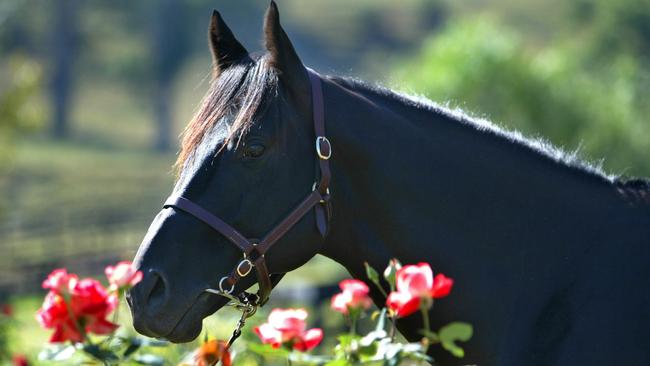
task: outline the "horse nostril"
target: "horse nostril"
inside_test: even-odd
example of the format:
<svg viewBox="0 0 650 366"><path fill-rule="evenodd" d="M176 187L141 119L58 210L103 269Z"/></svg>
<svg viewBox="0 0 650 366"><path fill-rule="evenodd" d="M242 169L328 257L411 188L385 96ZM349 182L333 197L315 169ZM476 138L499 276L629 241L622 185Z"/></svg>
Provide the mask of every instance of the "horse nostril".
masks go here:
<svg viewBox="0 0 650 366"><path fill-rule="evenodd" d="M165 288L166 288L164 279L158 273L154 273L155 278L155 282L148 295L147 303L149 307L155 307L164 303L165 297Z"/></svg>

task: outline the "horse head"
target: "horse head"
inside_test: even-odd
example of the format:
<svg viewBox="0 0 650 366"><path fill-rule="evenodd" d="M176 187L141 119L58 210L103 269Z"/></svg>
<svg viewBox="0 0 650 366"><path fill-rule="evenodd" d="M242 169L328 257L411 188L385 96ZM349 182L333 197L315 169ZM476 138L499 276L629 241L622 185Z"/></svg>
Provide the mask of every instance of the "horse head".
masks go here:
<svg viewBox="0 0 650 366"><path fill-rule="evenodd" d="M265 16L264 29L266 52L262 57L253 58L235 37L217 11L213 13L209 29L209 42L213 59L213 75L210 86L197 113L185 130L178 162L178 178L171 197L152 223L136 255L135 264L144 274L143 280L129 292L128 297L136 330L145 335L166 338L174 342L190 341L200 334L203 319L225 305L228 300L205 290L218 289L236 295L258 282L265 282L270 274L282 274L301 266L318 252L324 241L323 222L314 226L314 217L323 211L326 189L315 184L324 177L315 162L311 75L301 61L280 24L277 6L272 2ZM247 276L248 272L257 272L257 276ZM302 215L293 214L302 207ZM267 253L265 245L274 249Z"/></svg>

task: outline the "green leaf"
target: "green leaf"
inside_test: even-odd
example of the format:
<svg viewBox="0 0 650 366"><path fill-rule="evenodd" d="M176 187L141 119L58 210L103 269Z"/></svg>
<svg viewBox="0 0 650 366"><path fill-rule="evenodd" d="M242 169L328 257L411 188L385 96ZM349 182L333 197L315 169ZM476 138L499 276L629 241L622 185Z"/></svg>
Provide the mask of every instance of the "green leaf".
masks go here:
<svg viewBox="0 0 650 366"><path fill-rule="evenodd" d="M377 271L373 268L366 262L364 262L364 265L366 270L366 274L369 280L373 282L373 283L381 288L381 285L379 281L379 275Z"/></svg>
<svg viewBox="0 0 650 366"><path fill-rule="evenodd" d="M84 345L82 349L84 352L98 360L105 362L114 361L118 360L120 358L116 354L111 351L107 349L102 348L96 345Z"/></svg>
<svg viewBox="0 0 650 366"><path fill-rule="evenodd" d="M123 353L123 357L126 358L133 354L134 353L139 349L140 349L141 343L139 342L131 342Z"/></svg>
<svg viewBox="0 0 650 366"><path fill-rule="evenodd" d="M338 337L339 343L342 347L346 347L350 346L353 342L359 340L361 336L349 334L343 334Z"/></svg>
<svg viewBox="0 0 650 366"><path fill-rule="evenodd" d="M358 354L364 358L371 358L376 355L378 348L377 342L371 342L370 344L366 345L364 345L360 344L360 346L358 350Z"/></svg>
<svg viewBox="0 0 650 366"><path fill-rule="evenodd" d="M472 338L473 328L470 324L458 322L453 322L441 328L438 333L438 336L443 347L453 355L460 358L464 357L464 350L455 343L457 341L465 342Z"/></svg>

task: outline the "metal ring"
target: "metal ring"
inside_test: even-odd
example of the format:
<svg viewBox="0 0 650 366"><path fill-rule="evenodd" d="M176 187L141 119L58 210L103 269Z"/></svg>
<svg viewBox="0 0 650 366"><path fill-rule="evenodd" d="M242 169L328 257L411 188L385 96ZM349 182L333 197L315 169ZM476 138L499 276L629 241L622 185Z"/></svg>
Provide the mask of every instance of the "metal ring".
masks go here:
<svg viewBox="0 0 650 366"><path fill-rule="evenodd" d="M314 182L313 186L312 187L312 191L316 191L317 189L317 182ZM326 190L326 194L330 194L330 191L329 186Z"/></svg>
<svg viewBox="0 0 650 366"><path fill-rule="evenodd" d="M245 258L238 264L238 265L236 269L237 274L241 277L245 277L251 272L254 265L253 264L249 259ZM248 267L249 266L246 272L244 274L241 270L241 266L246 263L248 263Z"/></svg>
<svg viewBox="0 0 650 366"><path fill-rule="evenodd" d="M327 137L323 136L317 136L316 141L316 152L320 159L327 160L331 158L332 152L331 144ZM328 150L327 155L324 155L321 150L321 145L320 147L321 142L325 142L328 146Z"/></svg>
<svg viewBox="0 0 650 366"><path fill-rule="evenodd" d="M223 281L228 279L227 275L221 278L221 279L219 282L219 287L220 291L225 293L228 294L232 294L233 290L234 292L235 284L232 284L230 289L227 291L223 289Z"/></svg>

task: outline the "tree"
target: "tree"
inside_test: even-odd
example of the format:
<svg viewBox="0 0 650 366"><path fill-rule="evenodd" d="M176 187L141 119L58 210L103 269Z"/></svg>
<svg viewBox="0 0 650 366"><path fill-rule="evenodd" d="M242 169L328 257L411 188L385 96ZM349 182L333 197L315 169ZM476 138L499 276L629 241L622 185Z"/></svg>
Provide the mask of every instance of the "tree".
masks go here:
<svg viewBox="0 0 650 366"><path fill-rule="evenodd" d="M634 62L624 64L621 68L597 69L591 70L585 66L584 50L573 44L530 51L515 33L505 27L500 27L491 22L478 19L451 24L445 31L426 40L420 52L395 65L392 81L422 93L436 101L447 102L528 134L549 138L554 143L573 149L581 147L587 155L595 159L607 158L606 165L616 173L649 174L650 167L646 152L650 149L650 127L643 121L648 118L634 101L641 97L635 83L641 72Z"/></svg>
<svg viewBox="0 0 650 366"><path fill-rule="evenodd" d="M51 129L52 136L56 138L63 138L67 136L69 131L68 121L69 115L70 98L73 84L73 73L72 71L77 49L77 33L76 14L77 0L55 0L53 4L54 7L53 12L54 16L53 20L52 43L51 55L52 59L51 97L53 112L53 117Z"/></svg>
<svg viewBox="0 0 650 366"><path fill-rule="evenodd" d="M171 137L172 123L171 98L173 82L187 54L187 43L182 13L184 9L179 0L162 0L155 6L154 17L152 50L154 69L154 104L157 127L155 146L157 150L166 151L170 149L172 145Z"/></svg>

